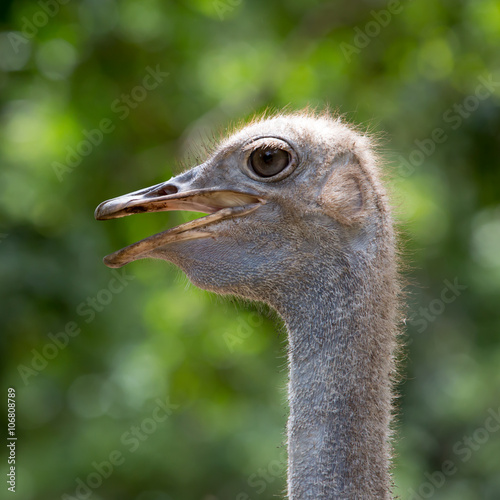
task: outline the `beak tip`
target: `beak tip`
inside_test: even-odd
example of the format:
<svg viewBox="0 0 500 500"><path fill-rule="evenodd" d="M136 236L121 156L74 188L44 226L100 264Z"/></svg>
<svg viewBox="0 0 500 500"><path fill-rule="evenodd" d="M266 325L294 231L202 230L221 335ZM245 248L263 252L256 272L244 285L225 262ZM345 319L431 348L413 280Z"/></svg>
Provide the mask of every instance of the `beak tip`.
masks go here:
<svg viewBox="0 0 500 500"><path fill-rule="evenodd" d="M106 202L103 202L98 205L94 212L94 218L97 220L104 220L106 219L104 209L103 211L103 206L104 206Z"/></svg>
<svg viewBox="0 0 500 500"><path fill-rule="evenodd" d="M123 267L124 264L122 263L118 263L113 259L113 255L109 255L103 258L103 262L107 267L112 268L118 268Z"/></svg>

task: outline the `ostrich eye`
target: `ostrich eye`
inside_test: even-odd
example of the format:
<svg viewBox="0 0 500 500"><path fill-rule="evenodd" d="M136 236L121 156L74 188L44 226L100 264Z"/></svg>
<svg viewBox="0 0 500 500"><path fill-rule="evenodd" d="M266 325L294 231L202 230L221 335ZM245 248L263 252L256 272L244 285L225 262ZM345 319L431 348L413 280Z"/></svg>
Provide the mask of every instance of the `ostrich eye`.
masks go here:
<svg viewBox="0 0 500 500"><path fill-rule="evenodd" d="M274 148L273 149L265 148L258 148L251 153L249 160L250 166L256 174L262 177L270 177L276 175L289 165L290 161L290 155L286 150Z"/></svg>

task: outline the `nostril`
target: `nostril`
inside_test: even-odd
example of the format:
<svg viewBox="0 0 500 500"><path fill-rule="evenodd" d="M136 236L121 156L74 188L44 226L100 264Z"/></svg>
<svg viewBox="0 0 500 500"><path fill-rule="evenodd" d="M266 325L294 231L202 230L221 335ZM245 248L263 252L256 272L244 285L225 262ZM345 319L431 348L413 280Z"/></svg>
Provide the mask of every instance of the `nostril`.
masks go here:
<svg viewBox="0 0 500 500"><path fill-rule="evenodd" d="M178 188L174 185L170 184L165 184L167 185L162 186L156 190L154 194L157 196L162 196L175 194L178 192Z"/></svg>

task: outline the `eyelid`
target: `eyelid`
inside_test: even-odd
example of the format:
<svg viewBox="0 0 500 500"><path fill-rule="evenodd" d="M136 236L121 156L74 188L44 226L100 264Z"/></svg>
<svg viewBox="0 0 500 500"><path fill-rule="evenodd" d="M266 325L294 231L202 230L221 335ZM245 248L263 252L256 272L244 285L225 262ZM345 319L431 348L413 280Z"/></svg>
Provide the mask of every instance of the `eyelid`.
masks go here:
<svg viewBox="0 0 500 500"><path fill-rule="evenodd" d="M265 149L279 149L284 150L290 152L291 148L287 143L279 139L273 138L261 138L247 144L243 148L243 152L247 153L250 152L250 153L258 149L264 148Z"/></svg>

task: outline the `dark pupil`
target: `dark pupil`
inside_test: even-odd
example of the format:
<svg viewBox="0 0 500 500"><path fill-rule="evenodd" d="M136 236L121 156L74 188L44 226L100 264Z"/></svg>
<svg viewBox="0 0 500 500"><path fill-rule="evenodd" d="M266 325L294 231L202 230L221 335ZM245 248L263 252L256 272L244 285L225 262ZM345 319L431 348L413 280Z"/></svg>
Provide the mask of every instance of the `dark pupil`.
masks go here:
<svg viewBox="0 0 500 500"><path fill-rule="evenodd" d="M269 177L275 175L283 170L289 164L289 152L279 149L268 149L260 148L253 152L250 157L250 164L255 173L263 177Z"/></svg>

